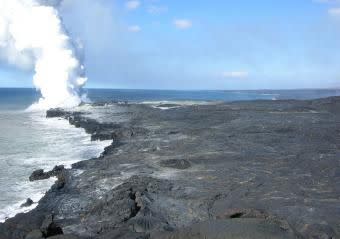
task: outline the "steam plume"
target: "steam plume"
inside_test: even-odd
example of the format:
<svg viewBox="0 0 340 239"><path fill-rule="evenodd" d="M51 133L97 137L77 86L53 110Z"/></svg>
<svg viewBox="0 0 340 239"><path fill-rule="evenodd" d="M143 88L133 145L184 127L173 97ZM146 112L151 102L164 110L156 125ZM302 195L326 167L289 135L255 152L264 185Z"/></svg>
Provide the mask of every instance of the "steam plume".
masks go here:
<svg viewBox="0 0 340 239"><path fill-rule="evenodd" d="M15 65L24 69L34 69L35 73L33 80L35 87L40 91L42 96L39 101L30 107L32 110L41 109L47 109L57 107L73 107L79 105L81 101L80 91L88 79L85 77L84 68L77 54L77 49L73 44L66 32L62 24L57 8L62 0L0 0L0 58L6 61L10 64Z"/></svg>

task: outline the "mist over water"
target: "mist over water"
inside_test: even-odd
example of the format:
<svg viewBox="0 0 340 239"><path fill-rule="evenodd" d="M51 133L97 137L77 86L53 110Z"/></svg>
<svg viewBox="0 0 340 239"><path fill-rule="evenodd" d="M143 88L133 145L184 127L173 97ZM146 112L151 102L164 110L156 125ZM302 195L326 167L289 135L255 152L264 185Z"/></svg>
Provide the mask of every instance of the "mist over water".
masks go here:
<svg viewBox="0 0 340 239"><path fill-rule="evenodd" d="M27 208L21 208L20 205L29 197L36 203L52 185L56 179L45 180L41 181L29 182L28 178L33 171L37 169L51 170L56 165L62 165L69 166L73 163L99 156L103 149L111 143L110 141L92 142L89 135L82 129L76 128L70 125L66 120L54 119L46 119L44 112L27 112L20 110L0 110L0 206L0 221L4 221L6 218L14 216L16 213L26 211L34 208L37 204Z"/></svg>

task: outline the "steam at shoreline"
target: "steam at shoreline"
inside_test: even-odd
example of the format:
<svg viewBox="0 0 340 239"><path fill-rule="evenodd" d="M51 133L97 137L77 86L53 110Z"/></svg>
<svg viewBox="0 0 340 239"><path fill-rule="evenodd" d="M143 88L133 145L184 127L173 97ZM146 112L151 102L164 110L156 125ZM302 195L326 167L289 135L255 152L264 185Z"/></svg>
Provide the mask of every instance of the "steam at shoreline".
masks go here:
<svg viewBox="0 0 340 239"><path fill-rule="evenodd" d="M79 105L85 96L81 96L81 90L87 80L81 59L77 55L77 49L65 30L62 21L56 8L62 0L1 0L0 5L0 59L5 61L9 64L14 65L23 69L34 69L35 73L33 79L33 83L37 90L41 92L41 97L38 102L32 105L28 110L43 110L58 107L69 108Z"/></svg>

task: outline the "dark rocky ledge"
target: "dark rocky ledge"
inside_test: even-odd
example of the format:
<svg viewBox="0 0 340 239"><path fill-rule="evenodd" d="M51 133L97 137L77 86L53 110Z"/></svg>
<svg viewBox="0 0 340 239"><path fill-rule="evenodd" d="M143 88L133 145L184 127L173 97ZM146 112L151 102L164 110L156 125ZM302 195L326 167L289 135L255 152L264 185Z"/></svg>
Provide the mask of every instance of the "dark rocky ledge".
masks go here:
<svg viewBox="0 0 340 239"><path fill-rule="evenodd" d="M41 238L68 239L96 238L100 239L121 238L170 238L174 239L209 238L241 239L258 238L340 238L340 98L332 97L326 99L307 101L260 101L223 104L177 107L165 111L144 105L121 103L97 104L77 112L71 112L55 109L47 112L47 117L63 117L76 127L81 127L91 134L93 140L112 140L111 146L107 147L100 157L74 164L72 169L53 170L49 172L38 171L33 174L32 179L42 179L49 176L57 176L58 181L39 202L37 208L26 214L19 214L0 225L0 239L36 239Z"/></svg>
<svg viewBox="0 0 340 239"><path fill-rule="evenodd" d="M27 198L26 202L21 205L21 207L29 207L34 203L32 199L28 198Z"/></svg>
<svg viewBox="0 0 340 239"><path fill-rule="evenodd" d="M52 171L47 172L43 172L45 171L43 169L39 169L34 171L29 178L30 181L44 180L49 178L52 177L57 177L61 175L65 170L64 166L62 165L58 166L55 166Z"/></svg>

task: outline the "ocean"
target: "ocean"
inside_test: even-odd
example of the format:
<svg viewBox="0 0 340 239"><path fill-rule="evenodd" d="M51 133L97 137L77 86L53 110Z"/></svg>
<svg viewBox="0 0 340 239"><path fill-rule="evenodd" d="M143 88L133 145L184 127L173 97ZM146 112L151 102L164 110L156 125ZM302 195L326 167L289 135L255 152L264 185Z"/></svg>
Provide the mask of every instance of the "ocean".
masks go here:
<svg viewBox="0 0 340 239"><path fill-rule="evenodd" d="M0 207L0 222L18 213L30 210L36 206L38 201L51 186L55 179L31 182L27 179L34 170L39 169L51 170L56 165L64 165L68 167L75 162L99 156L105 147L109 145L110 141L98 142L91 142L90 137L84 130L72 127L65 120L53 119L45 119L45 112L26 112L26 108L39 99L39 94L33 89L18 89L0 88ZM148 101L233 101L252 100L309 99L322 98L332 96L340 96L340 90L271 90L249 91L185 91L133 90L86 89L86 93L92 102L115 101L141 102ZM31 198L35 202L30 208L21 208L20 205L25 202L27 198Z"/></svg>

